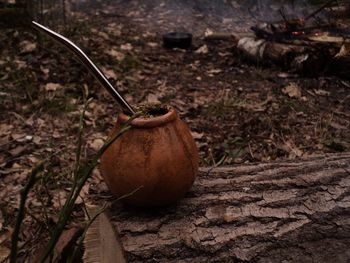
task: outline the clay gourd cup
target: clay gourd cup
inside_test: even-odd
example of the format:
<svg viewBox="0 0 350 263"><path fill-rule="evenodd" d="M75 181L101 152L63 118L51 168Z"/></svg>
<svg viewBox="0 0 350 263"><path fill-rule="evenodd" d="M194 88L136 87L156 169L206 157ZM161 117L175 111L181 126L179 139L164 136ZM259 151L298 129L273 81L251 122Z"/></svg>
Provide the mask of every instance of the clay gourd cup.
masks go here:
<svg viewBox="0 0 350 263"><path fill-rule="evenodd" d="M123 134L109 146L101 158L101 172L103 177L112 193L118 197L129 194L139 188L136 192L124 199L126 203L139 206L151 207L162 206L175 202L185 195L192 185L198 172L198 165L199 161L198 152L195 142L188 128L183 121L180 120L175 110L169 106L162 115L148 118L137 118L131 121L132 128ZM111 132L113 133L128 121L129 117L123 113L119 113L117 124Z"/></svg>

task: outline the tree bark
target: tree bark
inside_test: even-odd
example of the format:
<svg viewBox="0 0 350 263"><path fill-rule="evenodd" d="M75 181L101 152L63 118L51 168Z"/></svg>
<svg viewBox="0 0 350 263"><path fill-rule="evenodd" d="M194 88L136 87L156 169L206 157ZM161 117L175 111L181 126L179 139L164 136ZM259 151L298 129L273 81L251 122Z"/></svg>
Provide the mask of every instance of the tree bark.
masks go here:
<svg viewBox="0 0 350 263"><path fill-rule="evenodd" d="M117 231L128 262L332 262L350 262L350 153L317 156L302 160L252 164L211 169L201 168L200 173L191 191L176 205L160 209L140 209L117 205L110 210L111 219Z"/></svg>

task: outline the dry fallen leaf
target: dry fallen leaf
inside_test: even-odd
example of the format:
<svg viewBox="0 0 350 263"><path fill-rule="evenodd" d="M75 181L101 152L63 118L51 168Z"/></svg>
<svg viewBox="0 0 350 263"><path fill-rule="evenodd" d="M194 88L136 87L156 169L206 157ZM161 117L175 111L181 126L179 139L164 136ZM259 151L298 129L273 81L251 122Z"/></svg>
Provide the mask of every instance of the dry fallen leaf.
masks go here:
<svg viewBox="0 0 350 263"><path fill-rule="evenodd" d="M317 89L314 90L314 91L316 95L323 96L329 96L330 94L330 92L320 89L315 90Z"/></svg>
<svg viewBox="0 0 350 263"><path fill-rule="evenodd" d="M90 186L88 183L84 185L75 203L77 204L81 204L83 203L85 198L88 194L89 192Z"/></svg>
<svg viewBox="0 0 350 263"><path fill-rule="evenodd" d="M334 57L339 58L344 57L349 55L350 50L349 43L346 43L342 45L339 51Z"/></svg>
<svg viewBox="0 0 350 263"><path fill-rule="evenodd" d="M296 83L293 82L289 83L286 87L285 86L282 90L283 93L288 95L290 97L300 98L302 94L301 93L300 87L296 84Z"/></svg>
<svg viewBox="0 0 350 263"><path fill-rule="evenodd" d="M335 129L343 130L347 130L349 128L347 127L333 121L331 123L330 121L330 126L334 128Z"/></svg>
<svg viewBox="0 0 350 263"><path fill-rule="evenodd" d="M147 98L147 102L151 104L157 104L161 102L159 101L157 96L155 94L149 93L151 94L148 94Z"/></svg>
<svg viewBox="0 0 350 263"><path fill-rule="evenodd" d="M122 61L125 57L126 56L122 53L114 49L110 49L107 51L105 52L112 57L117 59L118 61Z"/></svg>
<svg viewBox="0 0 350 263"><path fill-rule="evenodd" d="M3 136L9 134L11 134L12 138L13 138L12 132L14 127L12 124L7 124L4 123L0 124L0 134Z"/></svg>
<svg viewBox="0 0 350 263"><path fill-rule="evenodd" d="M194 139L199 140L203 138L204 133L200 133L193 131L191 133Z"/></svg>
<svg viewBox="0 0 350 263"><path fill-rule="evenodd" d="M36 48L36 43L35 43L25 40L20 43L20 51L23 55L23 53L28 53L33 52Z"/></svg>
<svg viewBox="0 0 350 263"><path fill-rule="evenodd" d="M58 89L62 88L63 86L58 83L47 83L45 86L45 90L48 91L56 91Z"/></svg>
<svg viewBox="0 0 350 263"><path fill-rule="evenodd" d="M96 138L98 139L95 139L90 143L89 144L90 147L96 151L97 151L103 146L104 142L104 140L100 138Z"/></svg>
<svg viewBox="0 0 350 263"><path fill-rule="evenodd" d="M231 18L223 18L222 23L225 24L231 24L233 21L233 19Z"/></svg>
<svg viewBox="0 0 350 263"><path fill-rule="evenodd" d="M116 74L113 70L105 68L106 67L102 67L102 69L107 78L110 78L115 80L117 79L117 75Z"/></svg>
<svg viewBox="0 0 350 263"><path fill-rule="evenodd" d="M97 34L105 40L109 40L109 35L107 33L99 31Z"/></svg>
<svg viewBox="0 0 350 263"><path fill-rule="evenodd" d="M1 262L7 258L10 253L10 249L8 249L8 248L4 246L0 246L0 260Z"/></svg>
<svg viewBox="0 0 350 263"><path fill-rule="evenodd" d="M204 35L207 36L209 36L213 34L213 31L211 29L207 28L205 31Z"/></svg>
<svg viewBox="0 0 350 263"><path fill-rule="evenodd" d="M113 22L113 23L108 24L108 27L106 27L106 31L111 35L118 37L121 36L122 32L121 30L122 30L123 25L119 24L117 24Z"/></svg>
<svg viewBox="0 0 350 263"><path fill-rule="evenodd" d="M295 158L295 156L300 157L304 154L303 153L295 144L294 146L294 143L290 141L286 141L285 143L286 149L289 153L289 157L291 158Z"/></svg>
<svg viewBox="0 0 350 263"><path fill-rule="evenodd" d="M154 42L148 42L147 45L153 48L158 47L158 43Z"/></svg>
<svg viewBox="0 0 350 263"><path fill-rule="evenodd" d="M202 46L195 51L195 53L200 54L204 54L208 53L208 46L206 45L204 45Z"/></svg>
<svg viewBox="0 0 350 263"><path fill-rule="evenodd" d="M24 133L12 133L11 135L12 139L18 142L22 142L25 141L26 134Z"/></svg>
<svg viewBox="0 0 350 263"><path fill-rule="evenodd" d="M54 194L53 203L53 207L57 209L61 209L66 201L67 197L67 192L64 190L60 190L62 191L56 191Z"/></svg>
<svg viewBox="0 0 350 263"><path fill-rule="evenodd" d="M133 48L131 44L129 43L125 43L127 44L122 44L120 47L121 50L127 51L131 51Z"/></svg>
<svg viewBox="0 0 350 263"><path fill-rule="evenodd" d="M223 71L220 69L210 69L212 70L208 70L207 73L210 74L217 74Z"/></svg>
<svg viewBox="0 0 350 263"><path fill-rule="evenodd" d="M13 157L18 156L22 153L27 149L28 145L23 145L25 146L20 145L11 150L9 152Z"/></svg>

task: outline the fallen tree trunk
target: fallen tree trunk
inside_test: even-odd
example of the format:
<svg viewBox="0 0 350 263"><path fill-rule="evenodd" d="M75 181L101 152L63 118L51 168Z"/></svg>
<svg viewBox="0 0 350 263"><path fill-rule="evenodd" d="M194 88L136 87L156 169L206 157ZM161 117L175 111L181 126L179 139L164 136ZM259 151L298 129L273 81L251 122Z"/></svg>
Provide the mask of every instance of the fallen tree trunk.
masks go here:
<svg viewBox="0 0 350 263"><path fill-rule="evenodd" d="M112 208L110 212L111 219L117 231L128 262L350 262L350 153L324 156L318 156L303 160L253 164L212 169L203 168L190 193L176 205L158 210L129 208L119 205Z"/></svg>
<svg viewBox="0 0 350 263"><path fill-rule="evenodd" d="M326 45L322 43L304 42L298 43L281 43L269 41L262 39L258 39L250 37L245 37L238 40L237 48L242 54L245 57L249 60L255 61L264 64L273 64L278 65L287 70L292 70L302 74L310 76L317 75L326 70L328 65L332 59L329 48L325 48Z"/></svg>

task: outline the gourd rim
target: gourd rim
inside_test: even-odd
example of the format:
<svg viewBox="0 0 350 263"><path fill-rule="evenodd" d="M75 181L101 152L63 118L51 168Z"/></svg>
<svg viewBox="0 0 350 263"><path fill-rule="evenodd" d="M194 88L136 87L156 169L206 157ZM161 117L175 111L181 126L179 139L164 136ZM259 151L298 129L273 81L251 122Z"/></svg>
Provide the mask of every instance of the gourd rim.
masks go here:
<svg viewBox="0 0 350 263"><path fill-rule="evenodd" d="M173 121L177 118L177 114L175 109L171 107L169 107L168 112L162 115L153 117L146 118L142 117L136 118L130 122L131 126L139 128L148 128L162 126ZM129 116L122 112L121 111L118 115L118 122L122 124L124 124L129 120L130 116Z"/></svg>

